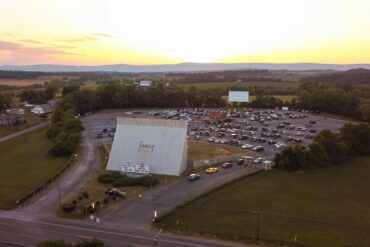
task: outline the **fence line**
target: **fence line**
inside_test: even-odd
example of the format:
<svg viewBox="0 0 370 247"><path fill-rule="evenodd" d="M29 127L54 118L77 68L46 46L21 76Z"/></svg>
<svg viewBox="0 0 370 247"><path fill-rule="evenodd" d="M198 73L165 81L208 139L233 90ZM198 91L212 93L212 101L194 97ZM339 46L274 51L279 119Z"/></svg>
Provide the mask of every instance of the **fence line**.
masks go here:
<svg viewBox="0 0 370 247"><path fill-rule="evenodd" d="M35 189L31 192L27 194L20 199L15 202L15 205L18 205L24 202L33 196L34 196L39 192L41 191L47 186L51 183L57 178L73 163L74 159L74 155L72 155L69 159L67 163L53 176L45 182L40 186Z"/></svg>

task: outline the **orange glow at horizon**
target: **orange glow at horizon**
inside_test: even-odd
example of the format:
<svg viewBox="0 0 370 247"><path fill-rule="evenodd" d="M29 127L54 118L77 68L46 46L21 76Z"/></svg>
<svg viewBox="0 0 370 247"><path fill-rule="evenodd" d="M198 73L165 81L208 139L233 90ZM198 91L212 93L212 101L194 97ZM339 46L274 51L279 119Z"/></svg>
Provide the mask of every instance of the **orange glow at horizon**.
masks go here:
<svg viewBox="0 0 370 247"><path fill-rule="evenodd" d="M366 0L227 0L212 1L180 0L176 1L166 0L67 0L63 1L55 0L0 0L0 65L9 64L19 65L52 63L59 64L91 65L114 64L169 64L185 62L223 62L227 63L242 62L271 62L284 63L307 62L344 64L349 63L370 63L370 1Z"/></svg>

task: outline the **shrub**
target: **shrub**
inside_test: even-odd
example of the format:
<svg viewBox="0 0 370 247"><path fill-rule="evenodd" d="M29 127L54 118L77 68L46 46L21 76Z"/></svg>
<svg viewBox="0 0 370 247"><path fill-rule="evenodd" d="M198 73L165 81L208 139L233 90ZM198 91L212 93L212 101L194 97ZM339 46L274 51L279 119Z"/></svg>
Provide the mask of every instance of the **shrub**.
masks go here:
<svg viewBox="0 0 370 247"><path fill-rule="evenodd" d="M117 179L113 182L113 186L116 187L126 187L139 185L139 183L137 179L138 178L134 178L126 176L126 177L121 178Z"/></svg>
<svg viewBox="0 0 370 247"><path fill-rule="evenodd" d="M139 180L139 184L143 186L149 187L150 186L154 186L158 184L159 182L160 181L156 178L151 176L144 176L140 178L138 178Z"/></svg>
<svg viewBox="0 0 370 247"><path fill-rule="evenodd" d="M82 196L87 199L89 198L89 193L85 191L86 192L83 192Z"/></svg>
<svg viewBox="0 0 370 247"><path fill-rule="evenodd" d="M116 178L114 178L111 176L107 174L102 174L104 175L100 175L98 178L98 182L101 183L106 184L113 183L115 179Z"/></svg>
<svg viewBox="0 0 370 247"><path fill-rule="evenodd" d="M65 213L69 213L74 211L75 207L75 205L71 203L64 203L62 207L63 212Z"/></svg>

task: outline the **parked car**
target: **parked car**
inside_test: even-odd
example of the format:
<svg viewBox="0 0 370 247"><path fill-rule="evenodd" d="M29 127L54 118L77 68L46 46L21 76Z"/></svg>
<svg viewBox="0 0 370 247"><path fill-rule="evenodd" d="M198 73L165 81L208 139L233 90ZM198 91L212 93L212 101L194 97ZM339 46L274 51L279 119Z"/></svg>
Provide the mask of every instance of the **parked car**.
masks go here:
<svg viewBox="0 0 370 247"><path fill-rule="evenodd" d="M263 163L266 159L260 157L256 159L253 161L253 164L259 164Z"/></svg>
<svg viewBox="0 0 370 247"><path fill-rule="evenodd" d="M97 138L103 138L103 134L102 133L98 133L97 136Z"/></svg>
<svg viewBox="0 0 370 247"><path fill-rule="evenodd" d="M190 181L194 181L199 179L200 177L200 175L198 174L191 174L188 176L188 180Z"/></svg>
<svg viewBox="0 0 370 247"><path fill-rule="evenodd" d="M207 168L205 172L208 174L212 174L218 172L218 168L216 167L209 167L211 168Z"/></svg>
<svg viewBox="0 0 370 247"><path fill-rule="evenodd" d="M227 162L222 164L222 168L226 168L224 169L229 168L230 168L234 165L231 163Z"/></svg>
<svg viewBox="0 0 370 247"><path fill-rule="evenodd" d="M253 146L250 144L245 144L241 146L243 149L251 149Z"/></svg>
<svg viewBox="0 0 370 247"><path fill-rule="evenodd" d="M252 150L256 152L260 152L264 151L264 147L262 146L257 146L252 149Z"/></svg>
<svg viewBox="0 0 370 247"><path fill-rule="evenodd" d="M111 188L111 189L106 190L105 194L109 196L121 198L125 198L126 194L127 193L115 188Z"/></svg>
<svg viewBox="0 0 370 247"><path fill-rule="evenodd" d="M111 132L107 135L110 137L114 137L115 133L113 132Z"/></svg>

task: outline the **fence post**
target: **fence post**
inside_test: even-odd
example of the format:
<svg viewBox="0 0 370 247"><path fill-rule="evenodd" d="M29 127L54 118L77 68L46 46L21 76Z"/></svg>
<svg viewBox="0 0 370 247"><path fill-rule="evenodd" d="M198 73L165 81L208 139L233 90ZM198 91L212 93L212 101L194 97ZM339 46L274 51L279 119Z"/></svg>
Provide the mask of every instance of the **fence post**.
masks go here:
<svg viewBox="0 0 370 247"><path fill-rule="evenodd" d="M258 210L257 215L257 227L256 240L259 241L260 239L260 213Z"/></svg>

